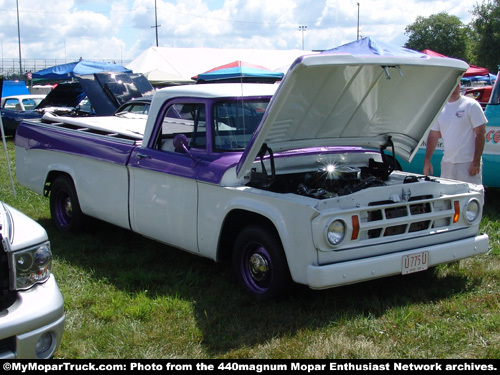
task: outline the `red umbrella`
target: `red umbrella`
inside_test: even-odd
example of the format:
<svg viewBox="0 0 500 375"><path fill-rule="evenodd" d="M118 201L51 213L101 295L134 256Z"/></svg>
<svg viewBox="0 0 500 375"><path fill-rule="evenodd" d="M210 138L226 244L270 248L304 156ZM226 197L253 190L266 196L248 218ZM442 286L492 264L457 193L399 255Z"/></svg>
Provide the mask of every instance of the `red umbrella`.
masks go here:
<svg viewBox="0 0 500 375"><path fill-rule="evenodd" d="M490 71L486 68L479 67L472 65L471 64L469 68L465 73L463 77L488 75ZM443 55L437 52L427 49L426 49L421 52L430 56L443 57L448 58L448 56Z"/></svg>
<svg viewBox="0 0 500 375"><path fill-rule="evenodd" d="M244 78L247 80L265 80L276 81L283 78L284 73L280 72L276 72L262 66L238 60L209 70L191 78L194 80L203 81L231 80Z"/></svg>

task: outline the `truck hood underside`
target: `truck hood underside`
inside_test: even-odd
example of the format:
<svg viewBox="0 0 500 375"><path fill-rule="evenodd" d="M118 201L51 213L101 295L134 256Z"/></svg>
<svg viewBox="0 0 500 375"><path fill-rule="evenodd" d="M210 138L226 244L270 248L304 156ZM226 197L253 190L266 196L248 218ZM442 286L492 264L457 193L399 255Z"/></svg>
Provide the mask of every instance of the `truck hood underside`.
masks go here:
<svg viewBox="0 0 500 375"><path fill-rule="evenodd" d="M237 172L239 177L248 172L264 142L275 152L301 148L343 145L353 145L379 149L391 137L396 153L405 160L411 160L425 133L468 67L466 63L456 59L431 57L355 56L348 54L320 54L300 57L290 68L276 93L273 97L265 115L238 165Z"/></svg>

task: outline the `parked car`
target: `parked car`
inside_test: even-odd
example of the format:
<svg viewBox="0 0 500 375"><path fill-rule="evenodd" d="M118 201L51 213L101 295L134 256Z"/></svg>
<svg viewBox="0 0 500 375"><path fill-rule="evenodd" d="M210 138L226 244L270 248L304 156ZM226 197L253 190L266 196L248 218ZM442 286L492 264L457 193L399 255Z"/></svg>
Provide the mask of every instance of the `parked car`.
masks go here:
<svg viewBox="0 0 500 375"><path fill-rule="evenodd" d="M23 111L32 110L36 108L45 97L47 95L18 95L12 96L2 97L1 102L1 108L8 109L16 111Z"/></svg>
<svg viewBox="0 0 500 375"><path fill-rule="evenodd" d="M24 119L32 119L41 117L35 110L35 109L42 101L45 97L45 95L18 95L12 96L3 97L1 101L0 113L6 135L14 134L18 124Z"/></svg>
<svg viewBox="0 0 500 375"><path fill-rule="evenodd" d="M51 271L52 256L50 244L46 231L37 223L20 212L0 201L0 254L1 282L2 288L0 296L0 359L44 359L51 358L59 345L62 337L65 318L63 297Z"/></svg>
<svg viewBox="0 0 500 375"><path fill-rule="evenodd" d="M115 115L125 114L130 113L147 115L150 107L153 96L143 97L135 98L129 101L122 105L115 111Z"/></svg>
<svg viewBox="0 0 500 375"><path fill-rule="evenodd" d="M132 98L153 95L154 89L142 74L124 73L117 74L107 73L96 73L89 75L77 76L75 82L59 84L49 92L43 100L32 110L18 111L8 108L0 108L2 118L6 134L14 134L20 122L24 119L32 119L41 118L44 114L49 113L74 117L103 116L112 116L118 108Z"/></svg>
<svg viewBox="0 0 500 375"><path fill-rule="evenodd" d="M492 90L492 86L487 85L489 86L470 87L465 90L464 95L475 99L479 102L480 102L483 108L484 109L489 101Z"/></svg>
<svg viewBox="0 0 500 375"><path fill-rule="evenodd" d="M18 110L6 101L5 106L2 98L2 105L0 109L4 129L6 134L14 135L17 127L22 120L27 119L36 119L41 117L47 111L58 113L69 113L79 106L85 97L85 93L78 82L60 84L48 94L43 96L36 106L22 110Z"/></svg>

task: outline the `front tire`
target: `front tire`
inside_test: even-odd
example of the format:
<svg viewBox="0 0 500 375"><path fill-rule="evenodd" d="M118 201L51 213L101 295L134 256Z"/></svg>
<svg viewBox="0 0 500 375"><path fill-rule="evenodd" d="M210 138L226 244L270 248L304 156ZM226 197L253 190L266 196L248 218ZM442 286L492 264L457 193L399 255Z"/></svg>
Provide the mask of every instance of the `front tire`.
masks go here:
<svg viewBox="0 0 500 375"><path fill-rule="evenodd" d="M84 229L87 221L86 216L82 213L75 188L72 180L68 177L64 176L59 176L51 185L50 204L51 217L54 225L58 231L68 233L77 233Z"/></svg>
<svg viewBox="0 0 500 375"><path fill-rule="evenodd" d="M244 290L254 298L261 301L265 301L275 299L286 294L292 283L285 255L281 243L276 235L268 229L261 226L254 225L243 229L239 234L236 239L233 251L233 267L239 283Z"/></svg>

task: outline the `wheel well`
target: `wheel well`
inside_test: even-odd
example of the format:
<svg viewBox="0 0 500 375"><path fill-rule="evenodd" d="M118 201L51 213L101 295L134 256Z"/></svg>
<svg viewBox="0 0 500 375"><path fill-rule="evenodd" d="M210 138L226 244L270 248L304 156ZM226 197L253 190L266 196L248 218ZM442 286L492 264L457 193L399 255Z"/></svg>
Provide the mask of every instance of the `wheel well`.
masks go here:
<svg viewBox="0 0 500 375"><path fill-rule="evenodd" d="M240 230L249 225L256 224L261 225L270 230L279 238L279 234L271 220L259 214L252 212L238 209L232 211L226 216L220 236L218 255L219 260L223 261L230 260L234 242Z"/></svg>
<svg viewBox="0 0 500 375"><path fill-rule="evenodd" d="M51 190L51 186L52 184L56 179L57 178L61 176L66 176L69 180L73 181L71 176L67 173L59 171L50 171L46 179L44 189L44 197L48 197Z"/></svg>

